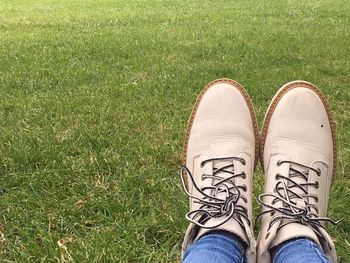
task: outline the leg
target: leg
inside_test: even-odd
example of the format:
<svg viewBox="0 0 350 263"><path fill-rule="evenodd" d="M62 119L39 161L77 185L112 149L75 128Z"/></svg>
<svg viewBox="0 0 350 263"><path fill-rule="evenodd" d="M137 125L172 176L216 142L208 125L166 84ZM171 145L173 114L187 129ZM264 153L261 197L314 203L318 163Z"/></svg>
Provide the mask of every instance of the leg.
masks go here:
<svg viewBox="0 0 350 263"><path fill-rule="evenodd" d="M303 238L299 238L295 239L289 240L276 247L273 256L273 263L296 263L294 262L303 263L329 263L328 259L320 247L313 241L309 239Z"/></svg>
<svg viewBox="0 0 350 263"><path fill-rule="evenodd" d="M183 263L193 263L197 262L204 263L240 263L245 262L244 249L242 245L240 240L232 235L221 233L211 232L201 238L191 245L184 254Z"/></svg>

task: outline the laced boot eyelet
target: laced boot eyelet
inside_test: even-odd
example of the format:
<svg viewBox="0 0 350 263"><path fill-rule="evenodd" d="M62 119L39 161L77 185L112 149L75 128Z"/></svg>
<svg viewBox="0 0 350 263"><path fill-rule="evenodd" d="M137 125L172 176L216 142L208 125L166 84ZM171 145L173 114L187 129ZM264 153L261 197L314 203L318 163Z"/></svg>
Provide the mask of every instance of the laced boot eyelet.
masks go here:
<svg viewBox="0 0 350 263"><path fill-rule="evenodd" d="M242 178L245 179L247 178L246 173L244 171L242 174Z"/></svg>
<svg viewBox="0 0 350 263"><path fill-rule="evenodd" d="M320 182L316 181L315 188L318 189L319 189L319 183Z"/></svg>
<svg viewBox="0 0 350 263"><path fill-rule="evenodd" d="M243 185L243 191L246 192L247 192L247 186L245 185Z"/></svg>
<svg viewBox="0 0 350 263"><path fill-rule="evenodd" d="M277 166L281 166L282 162L281 160L278 160L276 164Z"/></svg>
<svg viewBox="0 0 350 263"><path fill-rule="evenodd" d="M315 169L317 170L317 175L320 176L321 176L321 169L319 168Z"/></svg>

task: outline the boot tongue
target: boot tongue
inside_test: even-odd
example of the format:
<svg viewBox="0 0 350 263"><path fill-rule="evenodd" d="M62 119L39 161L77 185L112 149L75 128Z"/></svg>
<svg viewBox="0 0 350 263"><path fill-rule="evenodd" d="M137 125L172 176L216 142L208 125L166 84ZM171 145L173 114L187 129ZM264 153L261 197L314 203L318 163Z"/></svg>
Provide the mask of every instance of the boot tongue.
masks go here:
<svg viewBox="0 0 350 263"><path fill-rule="evenodd" d="M308 238L314 241L320 245L318 238L314 231L309 227L300 223L290 223L277 230L276 236L270 244L270 248L274 247L280 244L285 241L295 238L303 237ZM291 164L289 171L289 178L299 185L308 182L310 170L295 164ZM300 198L296 196L291 193L288 193L291 202L295 204L298 208L303 209L308 209L307 204L307 199ZM291 182L287 182L287 187L296 194L301 196L307 194L301 189L303 188L308 192L307 186L302 186L302 188L296 186ZM280 224L286 223L283 220Z"/></svg>
<svg viewBox="0 0 350 263"><path fill-rule="evenodd" d="M306 168L299 166L295 164L291 164L290 166L289 173L289 178L295 182L295 183L300 185L304 183L308 182L308 178L310 170ZM302 186L302 188L298 187L291 182L288 182L287 185L292 191L299 195L302 195L307 194L301 189L303 188L307 191L308 191L307 186Z"/></svg>
<svg viewBox="0 0 350 263"><path fill-rule="evenodd" d="M234 173L234 162L229 160L215 160L213 164L213 175L216 169L220 169L224 167L224 171L216 172L215 176L223 178L227 178L231 176L232 174L225 172L226 171L228 171ZM225 192L225 187L220 187L216 190L213 190L210 194L220 199L225 200L228 196L228 194L226 190ZM225 185L228 187L232 187L232 183L234 183L235 179L231 179L222 183L221 185ZM211 182L213 186L218 183L218 182L223 179L214 179L213 177L212 182Z"/></svg>
<svg viewBox="0 0 350 263"><path fill-rule="evenodd" d="M247 230L242 228L242 226L234 219L230 219L224 224L220 226L213 229L209 228L210 229L202 228L200 229L196 237L196 241L197 240L204 235L209 232L215 230L223 230L234 234L238 236L247 244L249 244L248 239L246 234ZM224 179L205 179L208 180L212 180L212 185L216 185L219 181L232 176L232 173L239 173L239 171L235 171L235 162L237 161L231 160L215 160L213 163L213 173L218 169L224 168L225 171L219 171L214 175L220 177ZM233 184L237 184L235 178L222 182L216 190L212 190L209 194L218 198L222 200L226 200L229 194L231 194L226 191L228 188L232 188ZM204 224L208 227L217 225L225 219L225 217L218 218L211 218ZM235 195L235 188L234 187L230 192ZM226 171L232 172L230 174ZM227 188L224 186L226 184Z"/></svg>

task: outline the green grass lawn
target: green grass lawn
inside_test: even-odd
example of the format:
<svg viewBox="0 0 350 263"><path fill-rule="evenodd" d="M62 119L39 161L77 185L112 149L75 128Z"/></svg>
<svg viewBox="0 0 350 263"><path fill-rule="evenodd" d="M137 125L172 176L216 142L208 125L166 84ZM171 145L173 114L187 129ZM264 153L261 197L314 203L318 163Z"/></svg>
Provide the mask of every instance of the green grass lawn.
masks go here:
<svg viewBox="0 0 350 263"><path fill-rule="evenodd" d="M340 262L349 262L350 252L350 108L350 4L348 0L289 1L281 0L254 1L206 0L61 0L0 0L0 262L172 262L178 260L183 235L187 224L183 216L187 210L187 198L181 189L179 177L180 157L186 123L196 96L206 83L218 77L232 78L243 84L253 99L260 124L270 100L277 89L286 82L296 79L308 80L320 87L330 100L337 125L338 147L338 165L337 178L333 186L328 215L334 219L346 219L339 226L326 225L335 241ZM255 178L255 196L261 191L263 180L260 167ZM261 210L255 202L255 215Z"/></svg>

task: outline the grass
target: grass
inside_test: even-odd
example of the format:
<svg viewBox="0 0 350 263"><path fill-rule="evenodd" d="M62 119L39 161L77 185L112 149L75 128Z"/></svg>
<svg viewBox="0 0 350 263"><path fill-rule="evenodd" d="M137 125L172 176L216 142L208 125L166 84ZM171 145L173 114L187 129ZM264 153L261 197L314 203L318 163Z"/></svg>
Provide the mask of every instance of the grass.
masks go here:
<svg viewBox="0 0 350 263"><path fill-rule="evenodd" d="M187 199L181 190L178 173L185 125L195 98L204 85L215 78L226 77L233 78L244 85L254 101L260 123L270 100L275 92L282 84L295 79L305 79L319 86L328 97L335 115L339 150L337 178L333 186L329 207L329 216L335 219L346 218L338 227L326 226L335 241L340 262L347 262L350 255L349 235L350 171L350 74L350 4L347 0L289 1L282 0L253 1L123 0L104 0L68 1L0 0L0 262L173 262L179 258L180 246L187 223L183 218L187 208ZM263 181L260 168L256 175L255 196L260 192ZM260 210L255 203L255 213Z"/></svg>

